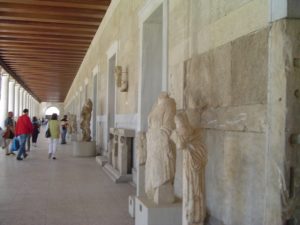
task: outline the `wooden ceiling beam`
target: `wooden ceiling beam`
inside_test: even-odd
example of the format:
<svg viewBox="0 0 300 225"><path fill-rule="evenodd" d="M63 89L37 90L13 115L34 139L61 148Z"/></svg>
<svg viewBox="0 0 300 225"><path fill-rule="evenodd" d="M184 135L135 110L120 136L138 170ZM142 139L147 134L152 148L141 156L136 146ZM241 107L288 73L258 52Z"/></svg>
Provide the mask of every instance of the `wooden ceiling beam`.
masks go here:
<svg viewBox="0 0 300 225"><path fill-rule="evenodd" d="M37 29L43 29L47 28L48 30L55 31L62 31L60 30L79 32L77 31L93 32L95 33L98 27L99 26L94 25L90 25L70 24L53 23L48 23L36 21L31 21L33 22L27 21L22 21L8 20L0 19L0 28L10 27L14 27L15 29L22 28L29 28L34 30Z"/></svg>
<svg viewBox="0 0 300 225"><path fill-rule="evenodd" d="M70 1L60 1L45 0L41 1L37 0L25 0L27 1L21 0L0 0L0 2L5 3L10 3L27 4L43 6L50 6L67 7L88 9L92 9L107 10L109 5L109 1L92 1L92 2L89 0L74 2Z"/></svg>
<svg viewBox="0 0 300 225"><path fill-rule="evenodd" d="M0 57L0 66L2 66L4 70L10 74L25 90L29 93L39 102L40 102L40 98L30 89L28 87L24 82L14 71L9 68L9 65L8 67Z"/></svg>
<svg viewBox="0 0 300 225"><path fill-rule="evenodd" d="M20 49L36 49L50 51L52 50L57 51L61 50L62 51L66 51L71 50L78 51L82 52L87 50L81 46L74 46L56 45L51 45L39 44L34 45L34 43L29 43L25 45L24 43L19 43L5 42L1 43L0 41L0 50L5 49L10 49L14 47ZM62 42L61 44L63 44Z"/></svg>
<svg viewBox="0 0 300 225"><path fill-rule="evenodd" d="M18 52L6 52L4 53L0 53L0 56L1 54L3 58L10 58L29 59L27 60L34 59L41 60L45 59L45 60L49 59L63 62L66 60L67 61L82 61L83 56L81 55L64 54L51 54L51 55L44 53L38 53L34 54L34 53L29 54L24 52L19 52L19 55Z"/></svg>
<svg viewBox="0 0 300 225"><path fill-rule="evenodd" d="M94 35L94 32L79 31L61 30L56 32L52 31L50 31L47 29L43 29L39 28L33 29L21 27L9 27L1 26L0 24L0 31L2 34L19 35L27 34L30 35L37 35L54 36L52 37L59 36L65 36L83 38L88 38L92 39Z"/></svg>
<svg viewBox="0 0 300 225"><path fill-rule="evenodd" d="M13 13L1 12L0 10L0 19L7 20L23 21L36 22L56 23L65 24L71 24L92 25L99 25L102 19L101 18L97 19L84 17L73 16L55 15L49 15L34 13L36 14L30 13Z"/></svg>
<svg viewBox="0 0 300 225"><path fill-rule="evenodd" d="M25 44L29 44L45 46L49 47L56 46L60 46L77 47L81 47L85 48L89 47L89 45L88 43L84 43L66 42L48 41L39 40L39 39L24 40L16 39L0 38L0 46L5 46L5 44L20 44L18 43Z"/></svg>
<svg viewBox="0 0 300 225"><path fill-rule="evenodd" d="M35 47L33 46L31 47L19 45L20 46L6 46L0 48L0 53L3 54L4 54L8 52L13 52L29 54L36 54L38 55L40 53L49 53L49 55L54 55L58 54L59 55L70 54L76 56L84 56L85 54L85 50L83 49L50 49L46 47Z"/></svg>
<svg viewBox="0 0 300 225"><path fill-rule="evenodd" d="M25 4L15 3L6 3L0 2L0 12L4 12L15 13L15 12L22 13L34 13L38 12L44 14L55 15L76 16L94 18L98 19L104 17L106 10L93 9L75 8L68 7L52 6L42 6Z"/></svg>
<svg viewBox="0 0 300 225"><path fill-rule="evenodd" d="M90 44L92 38L83 37L77 36L53 35L27 34L10 33L4 32L1 29L0 32L0 39L9 40L31 40L31 39L35 40L35 39L51 41L52 40L58 41L62 41L69 40L69 42L84 43Z"/></svg>
<svg viewBox="0 0 300 225"><path fill-rule="evenodd" d="M0 65L10 74L30 93L37 98L38 101L63 101L85 55L88 48L111 1L112 0L0 0Z"/></svg>

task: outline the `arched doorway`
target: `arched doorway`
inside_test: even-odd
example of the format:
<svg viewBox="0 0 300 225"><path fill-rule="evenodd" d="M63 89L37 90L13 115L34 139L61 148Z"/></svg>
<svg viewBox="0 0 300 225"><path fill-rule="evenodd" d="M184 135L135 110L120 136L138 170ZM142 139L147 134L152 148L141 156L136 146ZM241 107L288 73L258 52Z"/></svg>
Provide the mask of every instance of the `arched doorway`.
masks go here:
<svg viewBox="0 0 300 225"><path fill-rule="evenodd" d="M56 107L52 107L54 106L47 108L45 112L45 118L50 119L52 114L55 113L58 115L60 115L60 112L58 108Z"/></svg>

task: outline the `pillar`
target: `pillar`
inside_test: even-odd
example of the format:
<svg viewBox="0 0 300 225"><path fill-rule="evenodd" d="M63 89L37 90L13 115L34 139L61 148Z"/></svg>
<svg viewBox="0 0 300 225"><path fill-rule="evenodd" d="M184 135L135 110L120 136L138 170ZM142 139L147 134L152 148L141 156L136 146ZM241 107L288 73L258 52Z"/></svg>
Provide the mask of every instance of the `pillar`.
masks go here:
<svg viewBox="0 0 300 225"><path fill-rule="evenodd" d="M4 121L7 116L8 108L8 85L9 75L7 74L2 74L1 77L1 89L0 112L0 125L3 129L4 127Z"/></svg>
<svg viewBox="0 0 300 225"><path fill-rule="evenodd" d="M18 117L20 114L19 108L20 106L20 101L19 103L20 97L20 86L17 82L15 85L15 94L14 109L14 113L15 117Z"/></svg>
<svg viewBox="0 0 300 225"><path fill-rule="evenodd" d="M8 98L8 111L14 111L14 107L15 95L15 80L11 79L9 79L9 83Z"/></svg>
<svg viewBox="0 0 300 225"><path fill-rule="evenodd" d="M23 87L20 87L19 96L20 105L19 106L19 115L22 115L24 107L24 96L23 98L24 94L24 90Z"/></svg>

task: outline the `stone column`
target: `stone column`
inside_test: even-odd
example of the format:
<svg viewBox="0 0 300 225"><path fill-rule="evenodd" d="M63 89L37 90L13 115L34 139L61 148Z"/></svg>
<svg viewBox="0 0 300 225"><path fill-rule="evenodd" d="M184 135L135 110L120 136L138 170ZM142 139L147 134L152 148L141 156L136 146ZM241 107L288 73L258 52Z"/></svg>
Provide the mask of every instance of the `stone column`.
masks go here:
<svg viewBox="0 0 300 225"><path fill-rule="evenodd" d="M9 84L8 99L8 111L14 111L14 107L15 95L15 80L11 79L9 79Z"/></svg>
<svg viewBox="0 0 300 225"><path fill-rule="evenodd" d="M15 91L14 89L15 94L14 107L14 116L17 117L21 114L18 113L20 112L19 109L20 101L19 103L20 95L20 86L17 82L15 85Z"/></svg>
<svg viewBox="0 0 300 225"><path fill-rule="evenodd" d="M1 79L1 89L0 112L0 125L3 129L4 127L4 121L7 116L8 108L8 85L9 75L7 74L2 74Z"/></svg>
<svg viewBox="0 0 300 225"><path fill-rule="evenodd" d="M32 117L33 115L32 107L31 106L31 102L32 98L30 94L28 94L28 102L29 116Z"/></svg>
<svg viewBox="0 0 300 225"><path fill-rule="evenodd" d="M25 93L24 97L25 99L24 98L25 108L29 109L28 108L28 93L26 90Z"/></svg>
<svg viewBox="0 0 300 225"><path fill-rule="evenodd" d="M23 87L20 87L19 94L19 104L20 102L19 107L19 115L23 115L22 114L24 107L24 96L23 98L24 94L24 90Z"/></svg>

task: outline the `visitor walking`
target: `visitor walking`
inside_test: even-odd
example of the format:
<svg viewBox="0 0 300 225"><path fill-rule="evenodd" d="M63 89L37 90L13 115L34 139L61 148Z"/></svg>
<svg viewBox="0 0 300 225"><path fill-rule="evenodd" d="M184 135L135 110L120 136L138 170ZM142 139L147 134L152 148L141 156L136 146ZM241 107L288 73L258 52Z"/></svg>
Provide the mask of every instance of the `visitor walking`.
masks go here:
<svg viewBox="0 0 300 225"><path fill-rule="evenodd" d="M17 160L21 160L24 158L26 158L28 156L26 152L25 151L25 147L26 141L31 134L33 130L33 126L28 115L28 109L24 109L23 111L23 115L18 118L15 131L20 143L19 151L17 156ZM23 158L22 157L23 154Z"/></svg>
<svg viewBox="0 0 300 225"><path fill-rule="evenodd" d="M63 119L61 121L61 144L66 144L66 137L68 124L67 115L64 115Z"/></svg>
<svg viewBox="0 0 300 225"><path fill-rule="evenodd" d="M50 131L51 136L49 138L49 147L48 156L49 160L51 158L55 160L56 159L55 155L57 148L57 144L59 139L60 133L60 125L58 119L58 117L56 113L54 113L53 115L52 113L51 119L48 123L46 131L47 130L49 129Z"/></svg>
<svg viewBox="0 0 300 225"><path fill-rule="evenodd" d="M40 132L40 124L36 116L34 116L32 120L33 127L32 140L32 144L35 148L37 146L36 144L38 136Z"/></svg>
<svg viewBox="0 0 300 225"><path fill-rule="evenodd" d="M3 136L3 147L5 150L6 155L11 155L9 154L15 155L10 149L10 144L15 135L15 122L13 118L13 112L8 112L8 116L5 121L4 123L5 125L5 130Z"/></svg>

